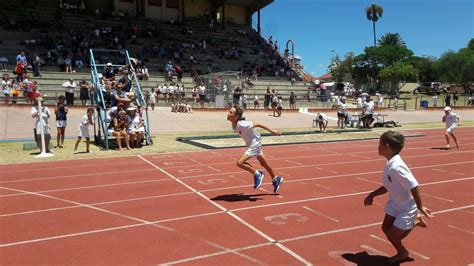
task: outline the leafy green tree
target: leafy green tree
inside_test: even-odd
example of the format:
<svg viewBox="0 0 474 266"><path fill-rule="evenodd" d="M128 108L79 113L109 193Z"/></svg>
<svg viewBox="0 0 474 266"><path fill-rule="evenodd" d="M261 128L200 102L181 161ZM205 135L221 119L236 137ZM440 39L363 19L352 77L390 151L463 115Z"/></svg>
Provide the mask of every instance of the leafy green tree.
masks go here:
<svg viewBox="0 0 474 266"><path fill-rule="evenodd" d="M441 57L435 65L435 67L440 75L442 81L450 83L460 84L466 92L470 92L470 88L474 85L474 49L472 49L472 38L467 48L460 49L459 52L449 51L442 55Z"/></svg>
<svg viewBox="0 0 474 266"><path fill-rule="evenodd" d="M413 65L416 70L417 70L419 81L422 82L439 81L439 76L434 66L437 61L437 59L433 57L421 57L413 56L409 61L411 65Z"/></svg>
<svg viewBox="0 0 474 266"><path fill-rule="evenodd" d="M398 92L398 90L404 86L408 82L415 82L417 79L417 72L415 68L410 64L406 62L398 62L393 65L383 68L380 72L378 77L383 81L390 82L391 93L393 94ZM400 87L397 85L401 83L402 84Z"/></svg>
<svg viewBox="0 0 474 266"><path fill-rule="evenodd" d="M331 59L331 63L329 67L329 70L336 82L343 82L344 76L349 73L351 73L351 72L353 61L354 54L351 52L346 55L345 60L341 60L341 59L338 54Z"/></svg>
<svg viewBox="0 0 474 266"><path fill-rule="evenodd" d="M368 20L372 21L373 25L374 45L375 47L376 45L376 38L375 23L382 17L383 13L384 12L383 7L379 6L374 3L370 6L366 8L366 16Z"/></svg>
<svg viewBox="0 0 474 266"><path fill-rule="evenodd" d="M390 45L404 47L406 48L406 44L404 40L402 38L399 33L386 33L380 37L378 41L379 45L383 46L384 45Z"/></svg>

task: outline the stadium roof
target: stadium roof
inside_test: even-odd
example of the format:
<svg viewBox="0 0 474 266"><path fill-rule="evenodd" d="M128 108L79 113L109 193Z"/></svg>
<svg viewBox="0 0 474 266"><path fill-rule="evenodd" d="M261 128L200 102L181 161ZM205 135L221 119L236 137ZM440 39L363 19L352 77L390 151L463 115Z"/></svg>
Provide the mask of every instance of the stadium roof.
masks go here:
<svg viewBox="0 0 474 266"><path fill-rule="evenodd" d="M227 5L243 6L249 8L253 11L258 11L256 10L262 9L272 3L275 0L226 0L225 3Z"/></svg>

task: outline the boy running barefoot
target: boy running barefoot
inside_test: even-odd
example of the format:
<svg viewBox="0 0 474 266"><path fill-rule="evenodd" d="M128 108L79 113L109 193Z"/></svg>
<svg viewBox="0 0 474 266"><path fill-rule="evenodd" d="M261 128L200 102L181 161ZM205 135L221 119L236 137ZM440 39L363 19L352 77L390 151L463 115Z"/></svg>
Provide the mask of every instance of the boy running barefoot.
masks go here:
<svg viewBox="0 0 474 266"><path fill-rule="evenodd" d="M449 136L450 134L455 143L457 148L459 148L459 143L458 143L456 135L454 133L455 128L456 128L460 121L460 117L454 113L451 112L451 108L448 106L444 108L445 114L442 119L442 122L444 122L446 126L446 130L445 135L447 143L446 148L448 149L450 148L449 141Z"/></svg>
<svg viewBox="0 0 474 266"><path fill-rule="evenodd" d="M283 181L283 178L275 175L271 166L269 165L264 156L262 150L261 136L256 132L255 128L258 127L265 129L274 135L282 135L279 131L271 129L261 124L254 124L250 121L245 121L243 114L243 109L237 106L229 108L229 112L226 119L231 122L233 130L243 138L246 144L247 149L243 155L237 160L237 166L249 172L254 175L254 188L256 189L261 186L264 176L263 172L255 169L252 165L247 162L250 158L256 158L272 177L272 182L274 189L274 193L278 192Z"/></svg>
<svg viewBox="0 0 474 266"><path fill-rule="evenodd" d="M372 205L374 197L384 194L388 192L389 199L385 206L385 217L382 225L382 229L385 234L397 251L396 255L389 258L389 262L393 263L405 260L409 256L409 252L401 242L411 231L415 226L426 227L426 225L418 212L431 219L433 216L428 208L423 206L419 189L419 184L407 166L401 158L399 154L404 146L404 137L401 133L393 131L387 131L380 138L378 150L379 154L388 160L385 166L383 174L383 186L372 192L365 198L364 202L365 206Z"/></svg>

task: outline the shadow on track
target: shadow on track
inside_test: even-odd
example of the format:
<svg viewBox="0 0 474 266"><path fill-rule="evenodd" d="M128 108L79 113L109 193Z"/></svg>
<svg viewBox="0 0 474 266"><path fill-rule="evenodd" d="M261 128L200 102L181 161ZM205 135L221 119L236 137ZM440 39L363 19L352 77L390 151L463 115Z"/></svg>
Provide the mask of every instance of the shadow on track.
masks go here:
<svg viewBox="0 0 474 266"><path fill-rule="evenodd" d="M280 194L247 194L241 193L239 194L234 194L222 195L211 198L211 200L216 201L239 202L237 201L255 201L262 200L264 199L260 197L263 196L275 196Z"/></svg>
<svg viewBox="0 0 474 266"><path fill-rule="evenodd" d="M363 266L384 265L400 265L401 263L410 262L414 261L414 259L410 258L394 263L387 262L389 257L378 255L371 255L369 254L365 251L362 252L356 253L355 254L349 253L342 254L342 257L348 261L352 262L359 266Z"/></svg>

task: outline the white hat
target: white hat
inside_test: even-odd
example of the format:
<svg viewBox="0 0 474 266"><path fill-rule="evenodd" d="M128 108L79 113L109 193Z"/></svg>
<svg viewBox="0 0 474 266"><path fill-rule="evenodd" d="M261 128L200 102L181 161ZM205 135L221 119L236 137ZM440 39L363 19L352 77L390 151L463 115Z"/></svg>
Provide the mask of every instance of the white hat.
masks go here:
<svg viewBox="0 0 474 266"><path fill-rule="evenodd" d="M99 79L103 77L104 76L100 73L99 72L97 76Z"/></svg>
<svg viewBox="0 0 474 266"><path fill-rule="evenodd" d="M109 62L110 63L105 64L108 66L113 66L113 64Z"/></svg>
<svg viewBox="0 0 474 266"><path fill-rule="evenodd" d="M448 106L447 105L444 109L444 111L451 111L451 108Z"/></svg>

